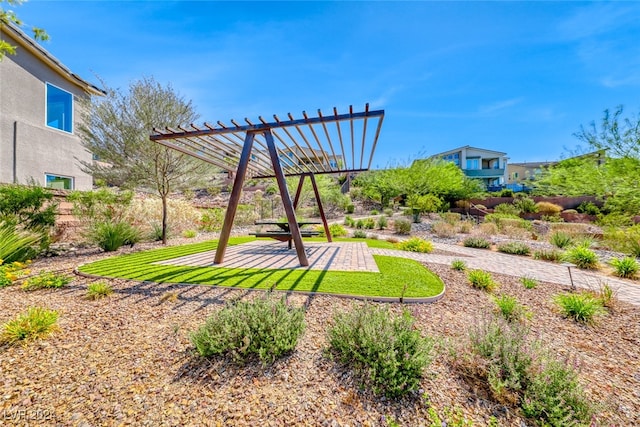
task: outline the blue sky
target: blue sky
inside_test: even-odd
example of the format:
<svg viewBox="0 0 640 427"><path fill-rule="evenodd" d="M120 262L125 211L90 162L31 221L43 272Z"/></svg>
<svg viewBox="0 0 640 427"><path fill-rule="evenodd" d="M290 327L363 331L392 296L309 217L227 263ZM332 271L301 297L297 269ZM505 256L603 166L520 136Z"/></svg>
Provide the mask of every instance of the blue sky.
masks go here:
<svg viewBox="0 0 640 427"><path fill-rule="evenodd" d="M604 109L624 105L628 115L640 112L640 2L314 2L50 1L32 0L14 9L26 24L45 28L52 39L43 46L80 77L98 83L98 77L112 87L126 88L129 82L149 75L164 83L170 82L179 93L193 101L203 121L282 116L289 112L299 118L303 110L314 115L319 107L326 114L335 106L344 113L350 104L359 112L368 101L372 109L384 109L386 114L373 166L380 167L466 145L507 152L511 162L557 160L579 145L573 133L594 120L599 121Z"/></svg>

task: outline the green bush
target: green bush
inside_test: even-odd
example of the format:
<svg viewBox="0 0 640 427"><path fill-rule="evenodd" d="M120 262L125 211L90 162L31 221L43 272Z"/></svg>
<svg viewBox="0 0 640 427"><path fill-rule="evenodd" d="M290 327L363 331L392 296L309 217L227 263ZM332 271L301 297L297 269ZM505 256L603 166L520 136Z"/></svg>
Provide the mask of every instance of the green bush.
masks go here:
<svg viewBox="0 0 640 427"><path fill-rule="evenodd" d="M54 310L49 310L39 307L30 307L26 313L21 314L16 318L3 325L2 332L0 336L0 342L11 345L20 342L42 338L49 334L57 329L58 312Z"/></svg>
<svg viewBox="0 0 640 427"><path fill-rule="evenodd" d="M384 211L383 211L386 216L389 217L393 216L394 213L392 208L385 208Z"/></svg>
<svg viewBox="0 0 640 427"><path fill-rule="evenodd" d="M375 228L376 220L373 218L366 218L363 223L363 228L366 229L373 229Z"/></svg>
<svg viewBox="0 0 640 427"><path fill-rule="evenodd" d="M355 221L355 228L359 229L363 229L365 224L363 219L357 219L359 220Z"/></svg>
<svg viewBox="0 0 640 427"><path fill-rule="evenodd" d="M516 206L512 204L507 203L503 203L494 207L494 213L501 214L505 214L509 215L518 216L521 212L519 208Z"/></svg>
<svg viewBox="0 0 640 427"><path fill-rule="evenodd" d="M345 212L349 214L353 214L355 210L355 206L352 204L348 204L347 206L346 204Z"/></svg>
<svg viewBox="0 0 640 427"><path fill-rule="evenodd" d="M87 288L87 299L95 300L111 295L113 291L112 287L108 284L101 281L90 283Z"/></svg>
<svg viewBox="0 0 640 427"><path fill-rule="evenodd" d="M37 230L39 231L51 229L55 224L55 218L57 210L57 204L52 202L53 196L52 192L48 189L36 185L30 186L12 185L0 185L0 221L14 226L19 226L31 230Z"/></svg>
<svg viewBox="0 0 640 427"><path fill-rule="evenodd" d="M569 262L575 264L578 268L585 269L598 269L598 258L596 253L589 249L585 247L581 246L577 246L567 250L563 256L564 261Z"/></svg>
<svg viewBox="0 0 640 427"><path fill-rule="evenodd" d="M224 354L229 356L236 362L243 363L252 357L257 356L264 366L271 363L284 354L293 350L304 330L304 312L302 308L295 308L288 305L284 298L278 299L270 296L250 301L240 301L233 305L229 305L211 315L204 324L190 335L190 339L199 354L205 357Z"/></svg>
<svg viewBox="0 0 640 427"><path fill-rule="evenodd" d="M604 238L605 242L614 250L621 252L634 257L640 257L640 224L629 227L609 227L605 229Z"/></svg>
<svg viewBox="0 0 640 427"><path fill-rule="evenodd" d="M541 201L536 203L536 206L539 213L552 217L557 216L563 209L561 206L548 202Z"/></svg>
<svg viewBox="0 0 640 427"><path fill-rule="evenodd" d="M586 214L591 215L599 215L601 212L599 207L593 203L591 202L583 202L576 208L577 212Z"/></svg>
<svg viewBox="0 0 640 427"><path fill-rule="evenodd" d="M513 190L509 189L502 189L499 194L499 197L513 197L514 195L514 194Z"/></svg>
<svg viewBox="0 0 640 427"><path fill-rule="evenodd" d="M466 270L466 263L462 260L461 260L455 259L457 260L453 260L451 265L452 269L458 271L462 271Z"/></svg>
<svg viewBox="0 0 640 427"><path fill-rule="evenodd" d="M334 223L329 225L329 230L331 234L332 237L342 237L347 235L348 233L346 229L341 225L336 223ZM319 233L318 237L326 237L326 234L323 226L317 226L316 229Z"/></svg>
<svg viewBox="0 0 640 427"><path fill-rule="evenodd" d="M623 258L616 258L611 260L610 263L614 268L614 275L625 278L635 278L640 267L638 263L635 258L629 257Z"/></svg>
<svg viewBox="0 0 640 427"><path fill-rule="evenodd" d="M539 210L534 200L528 197L523 197L515 200L514 205L520 212L525 213L535 213Z"/></svg>
<svg viewBox="0 0 640 427"><path fill-rule="evenodd" d="M1 258L0 260L0 288L10 286L17 280L21 277L25 275L29 274L29 270L26 270L27 263L24 263L17 261L5 264Z"/></svg>
<svg viewBox="0 0 640 427"><path fill-rule="evenodd" d="M328 332L329 350L341 363L352 367L366 385L370 385L375 393L393 397L400 396L417 389L424 370L431 363L433 343L431 339L421 337L420 332L414 326L414 320L406 309L401 316L392 317L387 309L377 308L369 303L345 313L337 313Z"/></svg>
<svg viewBox="0 0 640 427"><path fill-rule="evenodd" d="M204 231L209 232L217 231L221 230L224 222L224 208L211 208L213 209L208 209L201 215L200 222L200 229Z"/></svg>
<svg viewBox="0 0 640 427"><path fill-rule="evenodd" d="M371 215L379 215L379 211L375 209L371 211Z"/></svg>
<svg viewBox="0 0 640 427"><path fill-rule="evenodd" d="M490 273L486 272L482 270L470 270L467 274L467 278L470 284L475 288L483 290L489 292L491 292L497 288L497 283L493 279Z"/></svg>
<svg viewBox="0 0 640 427"><path fill-rule="evenodd" d="M188 230L184 230L182 234L184 238L195 238L197 235L197 231L190 229Z"/></svg>
<svg viewBox="0 0 640 427"><path fill-rule="evenodd" d="M130 206L133 199L133 192L127 191L117 192L107 188L102 188L94 191L73 191L68 195L67 200L73 203L73 208L74 214L81 219L92 223L113 222L118 222L124 219L127 208Z"/></svg>
<svg viewBox="0 0 640 427"><path fill-rule="evenodd" d="M399 249L405 251L417 252L422 253L429 253L433 251L433 243L422 239L417 237L414 237L407 240L402 241L398 242L395 246Z"/></svg>
<svg viewBox="0 0 640 427"><path fill-rule="evenodd" d="M29 278L24 281L21 287L24 291L29 291L41 289L56 289L61 288L72 281L73 277L51 272L42 272L39 274Z"/></svg>
<svg viewBox="0 0 640 427"><path fill-rule="evenodd" d="M560 231L556 231L551 234L549 238L549 242L553 245L561 249L567 248L573 244L573 238L568 234L564 232Z"/></svg>
<svg viewBox="0 0 640 427"><path fill-rule="evenodd" d="M5 223L0 223L0 260L8 264L16 261L23 262L34 257L38 253L37 244L41 240L41 236L30 231L24 230L17 230L13 225Z"/></svg>
<svg viewBox="0 0 640 427"><path fill-rule="evenodd" d="M530 316L530 314L526 307L518 302L517 298L504 294L501 295L493 299L497 307L497 310L502 316L506 320L510 322L515 321L520 321Z"/></svg>
<svg viewBox="0 0 640 427"><path fill-rule="evenodd" d="M351 217L348 215L346 215L344 221L344 225L350 227L354 227L355 225L355 220Z"/></svg>
<svg viewBox="0 0 640 427"><path fill-rule="evenodd" d="M95 244L106 252L114 251L125 245L133 245L140 240L140 234L137 229L127 222L122 221L118 222L109 222L93 223L86 235L90 242Z"/></svg>
<svg viewBox="0 0 640 427"><path fill-rule="evenodd" d="M521 255L526 256L530 254L530 248L525 244L521 242L509 242L507 243L500 244L497 248L499 252L516 255Z"/></svg>
<svg viewBox="0 0 640 427"><path fill-rule="evenodd" d="M558 262L562 259L563 253L560 251L553 249L548 250L546 249L540 249L533 252L533 258L537 260L542 260L554 262Z"/></svg>
<svg viewBox="0 0 640 427"><path fill-rule="evenodd" d="M386 228L388 224L388 221L386 217L384 216L380 216L377 221L377 228L380 230L382 230Z"/></svg>
<svg viewBox="0 0 640 427"><path fill-rule="evenodd" d="M406 235L411 233L411 222L407 220L403 219L396 219L394 222L394 229L396 234Z"/></svg>
<svg viewBox="0 0 640 427"><path fill-rule="evenodd" d="M530 277L521 277L520 281L526 289L533 289L537 287L538 283L539 282L535 279Z"/></svg>
<svg viewBox="0 0 640 427"><path fill-rule="evenodd" d="M485 249L489 249L491 247L491 243L487 240L481 237L468 237L463 241L463 245L466 247Z"/></svg>
<svg viewBox="0 0 640 427"><path fill-rule="evenodd" d="M367 238L367 234L365 231L361 230L355 230L353 234L353 238L358 238L362 239Z"/></svg>
<svg viewBox="0 0 640 427"><path fill-rule="evenodd" d="M564 316L571 318L578 322L589 324L594 322L596 316L604 314L605 311L600 300L596 298L590 293L563 293L555 296L554 301L559 308Z"/></svg>

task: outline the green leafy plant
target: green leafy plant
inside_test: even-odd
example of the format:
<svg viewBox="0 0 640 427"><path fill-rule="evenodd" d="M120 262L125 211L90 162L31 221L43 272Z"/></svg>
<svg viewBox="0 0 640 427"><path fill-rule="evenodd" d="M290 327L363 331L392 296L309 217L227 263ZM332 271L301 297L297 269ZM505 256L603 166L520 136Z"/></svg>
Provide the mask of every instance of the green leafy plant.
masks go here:
<svg viewBox="0 0 640 427"><path fill-rule="evenodd" d="M87 299L94 300L109 296L113 293L112 287L108 283L101 281L97 281L99 282L94 282L88 285L87 290Z"/></svg>
<svg viewBox="0 0 640 427"><path fill-rule="evenodd" d="M526 289L533 289L537 287L539 282L535 279L530 277L522 277L521 279L520 277L520 281Z"/></svg>
<svg viewBox="0 0 640 427"><path fill-rule="evenodd" d="M589 249L585 247L581 246L577 246L567 250L563 255L563 259L567 262L575 264L578 268L585 269L598 269L598 257L596 253Z"/></svg>
<svg viewBox="0 0 640 427"><path fill-rule="evenodd" d="M34 257L38 253L37 246L41 239L41 235L25 230L19 230L13 225L5 223L0 223L0 258L6 263L11 263L15 261L23 262Z"/></svg>
<svg viewBox="0 0 640 427"><path fill-rule="evenodd" d="M366 304L347 312L335 314L330 328L328 332L329 352L341 362L352 367L366 385L370 385L375 393L393 397L400 396L418 388L424 371L431 361L433 344L431 339L421 337L420 332L414 326L414 319L406 309L400 316L391 316L388 310L370 304Z"/></svg>
<svg viewBox="0 0 640 427"><path fill-rule="evenodd" d="M336 223L334 223L329 225L329 230L333 238L334 237L340 237L347 236L348 234L347 230L341 225ZM315 230L319 232L318 236L321 237L326 237L326 234L323 226L317 226Z"/></svg>
<svg viewBox="0 0 640 427"><path fill-rule="evenodd" d="M491 247L491 243L486 239L481 237L468 237L463 241L463 245L466 247L485 249L489 249Z"/></svg>
<svg viewBox="0 0 640 427"><path fill-rule="evenodd" d="M365 224L364 220L363 219L359 219L355 221L355 228L359 229L363 229Z"/></svg>
<svg viewBox="0 0 640 427"><path fill-rule="evenodd" d="M388 225L388 221L386 217L384 216L380 216L377 221L377 228L381 230L385 229Z"/></svg>
<svg viewBox="0 0 640 427"><path fill-rule="evenodd" d="M200 220L200 229L208 232L217 231L221 230L224 220L224 208L211 208L213 209L208 209L202 213ZM161 224L160 229L161 231Z"/></svg>
<svg viewBox="0 0 640 427"><path fill-rule="evenodd" d="M502 214L506 214L510 215L517 216L521 213L520 209L516 206L512 204L507 203L503 203L494 207L494 213Z"/></svg>
<svg viewBox="0 0 640 427"><path fill-rule="evenodd" d="M186 230L181 234L186 238L195 238L197 235L197 231L193 230Z"/></svg>
<svg viewBox="0 0 640 427"><path fill-rule="evenodd" d="M389 217L393 216L394 213L392 208L386 208L383 210L384 216L385 214L388 218Z"/></svg>
<svg viewBox="0 0 640 427"><path fill-rule="evenodd" d="M640 267L636 259L631 257L625 257L623 258L613 258L610 262L614 269L614 274L619 277L632 279L636 277Z"/></svg>
<svg viewBox="0 0 640 427"><path fill-rule="evenodd" d="M493 279L490 273L482 270L470 270L467 274L467 278L472 287L483 290L488 292L492 292L496 289L498 285Z"/></svg>
<svg viewBox="0 0 640 427"><path fill-rule="evenodd" d="M591 215L599 215L601 212L599 207L592 202L583 202L576 208L577 212L586 214Z"/></svg>
<svg viewBox="0 0 640 427"><path fill-rule="evenodd" d="M11 263L5 264L1 258L0 261L0 288L12 285L15 281L24 276L30 273L26 268L30 261L24 263L17 261Z"/></svg>
<svg viewBox="0 0 640 427"><path fill-rule="evenodd" d="M396 234L406 235L410 234L411 230L411 222L407 220L403 219L396 219L394 222L394 230Z"/></svg>
<svg viewBox="0 0 640 427"><path fill-rule="evenodd" d="M540 249L533 252L533 258L537 260L542 260L554 262L560 262L562 258L563 254L562 252L554 249Z"/></svg>
<svg viewBox="0 0 640 427"><path fill-rule="evenodd" d="M345 208L345 212L349 214L353 214L355 210L355 206L352 204L347 204Z"/></svg>
<svg viewBox="0 0 640 427"><path fill-rule="evenodd" d="M72 277L52 272L42 272L37 275L29 278L24 281L21 287L24 291L29 291L41 289L56 289L61 288L72 281Z"/></svg>
<svg viewBox="0 0 640 427"><path fill-rule="evenodd" d="M617 291L612 288L608 283L601 283L598 290L595 294L595 296L601 303L605 307L611 310L616 308L618 304Z"/></svg>
<svg viewBox="0 0 640 427"><path fill-rule="evenodd" d="M538 212L538 208L534 200L528 197L523 197L515 200L514 204L519 211L523 213L534 213Z"/></svg>
<svg viewBox="0 0 640 427"><path fill-rule="evenodd" d="M591 293L563 293L555 295L554 301L559 308L562 314L566 317L571 318L580 323L590 324L595 321L596 316L602 315L605 312L601 301L593 296Z"/></svg>
<svg viewBox="0 0 640 427"><path fill-rule="evenodd" d="M530 254L530 249L525 243L519 242L509 242L507 243L500 244L497 248L499 252L516 255L521 255L526 256Z"/></svg>
<svg viewBox="0 0 640 427"><path fill-rule="evenodd" d="M57 210L57 203L52 203L53 194L49 189L36 185L27 186L10 184L11 185L0 185L0 223L4 223L25 228L34 231L42 231L50 229L55 225L55 217Z"/></svg>
<svg viewBox="0 0 640 427"><path fill-rule="evenodd" d="M561 231L556 231L551 234L549 238L549 242L553 245L561 249L567 248L573 244L573 238L568 234Z"/></svg>
<svg viewBox="0 0 640 427"><path fill-rule="evenodd" d="M379 211L375 209L371 211L371 215L379 215Z"/></svg>
<svg viewBox="0 0 640 427"><path fill-rule="evenodd" d="M373 229L375 228L376 220L373 218L366 218L363 222L363 228L366 229Z"/></svg>
<svg viewBox="0 0 640 427"><path fill-rule="evenodd" d="M452 269L458 271L462 271L466 270L466 264L463 260L455 259L457 260L453 260L451 265Z"/></svg>
<svg viewBox="0 0 640 427"><path fill-rule="evenodd" d="M57 322L59 315L57 311L38 307L30 307L27 312L19 315L15 318L3 325L0 341L10 345L20 342L24 342L41 338L46 336L57 329Z"/></svg>
<svg viewBox="0 0 640 427"><path fill-rule="evenodd" d="M429 253L433 251L433 243L422 239L417 237L412 237L410 239L398 242L396 245L398 249L406 251L424 253Z"/></svg>
<svg viewBox="0 0 640 427"><path fill-rule="evenodd" d="M203 325L190 335L191 341L200 355L207 357L223 354L230 356L236 362L244 363L251 357L257 356L264 366L273 363L276 359L284 354L293 350L304 330L304 312L302 308L295 308L287 304L284 298L279 299L269 296L251 301L240 301L233 305L229 305L211 315Z"/></svg>
<svg viewBox="0 0 640 427"><path fill-rule="evenodd" d="M497 311L509 322L516 321L520 321L530 316L530 313L525 306L518 302L517 298L504 294L493 298L494 301L497 307Z"/></svg>
<svg viewBox="0 0 640 427"><path fill-rule="evenodd" d="M626 254L633 257L640 257L640 224L629 227L606 227L604 235L604 239L608 246L615 250Z"/></svg>
<svg viewBox="0 0 640 427"><path fill-rule="evenodd" d="M107 222L97 223L93 224L87 234L88 239L106 252L114 251L125 245L130 245L132 246L140 240L140 234L137 229L127 222L122 221L116 222Z"/></svg>
<svg viewBox="0 0 640 427"><path fill-rule="evenodd" d="M361 230L355 230L353 234L353 238L357 238L362 239L367 238L367 234L365 231Z"/></svg>

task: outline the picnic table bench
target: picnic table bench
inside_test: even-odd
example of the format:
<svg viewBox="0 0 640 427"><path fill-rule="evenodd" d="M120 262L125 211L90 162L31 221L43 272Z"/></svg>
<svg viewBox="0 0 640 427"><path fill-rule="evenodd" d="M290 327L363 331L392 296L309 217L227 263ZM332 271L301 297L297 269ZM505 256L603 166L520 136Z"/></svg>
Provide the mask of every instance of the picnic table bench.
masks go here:
<svg viewBox="0 0 640 427"><path fill-rule="evenodd" d="M276 221L256 221L255 225L273 225L278 227L280 229L252 232L248 233L257 237L265 237L272 238L279 241L287 242L290 250L292 247L292 236L288 222ZM306 225L318 225L323 223L316 221L299 221L298 225L300 228L301 237L312 237L320 235L320 231L301 228Z"/></svg>

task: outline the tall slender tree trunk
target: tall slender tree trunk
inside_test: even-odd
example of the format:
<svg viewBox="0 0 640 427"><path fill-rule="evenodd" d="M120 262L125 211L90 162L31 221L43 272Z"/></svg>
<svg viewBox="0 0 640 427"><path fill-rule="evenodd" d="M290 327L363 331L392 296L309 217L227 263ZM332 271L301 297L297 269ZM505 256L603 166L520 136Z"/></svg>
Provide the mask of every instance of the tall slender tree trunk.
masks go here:
<svg viewBox="0 0 640 427"><path fill-rule="evenodd" d="M161 194L162 206L162 241L163 245L167 245L167 194L163 193Z"/></svg>

